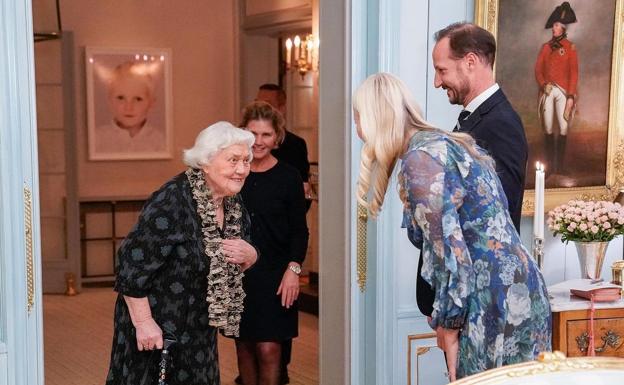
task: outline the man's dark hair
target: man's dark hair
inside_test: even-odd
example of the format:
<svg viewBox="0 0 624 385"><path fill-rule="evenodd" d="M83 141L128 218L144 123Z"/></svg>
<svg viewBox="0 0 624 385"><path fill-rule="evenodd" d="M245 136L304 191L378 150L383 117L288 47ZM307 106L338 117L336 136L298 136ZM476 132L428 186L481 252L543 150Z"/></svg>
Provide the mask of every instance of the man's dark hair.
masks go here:
<svg viewBox="0 0 624 385"><path fill-rule="evenodd" d="M284 105L286 102L286 94L284 90L278 85L273 83L265 83L265 84L260 85L259 90L273 91L278 93L278 101L280 105Z"/></svg>
<svg viewBox="0 0 624 385"><path fill-rule="evenodd" d="M434 36L436 43L448 36L449 40L451 53L454 59L461 59L467 54L471 52L475 54L482 60L493 68L496 52L496 42L494 36L486 30L474 24L465 22L454 23L435 33Z"/></svg>

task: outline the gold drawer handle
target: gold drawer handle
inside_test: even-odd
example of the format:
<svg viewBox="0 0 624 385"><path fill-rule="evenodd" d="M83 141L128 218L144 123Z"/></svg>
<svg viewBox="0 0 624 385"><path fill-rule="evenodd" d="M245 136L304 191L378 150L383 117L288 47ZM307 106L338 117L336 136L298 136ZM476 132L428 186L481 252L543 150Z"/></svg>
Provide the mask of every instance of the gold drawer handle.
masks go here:
<svg viewBox="0 0 624 385"><path fill-rule="evenodd" d="M601 338L603 345L594 349L596 353L600 353L604 351L609 347L616 349L619 347L621 337L617 333L612 330L608 330ZM589 347L589 336L587 332L583 332L581 335L576 337L577 346L580 352L586 353Z"/></svg>

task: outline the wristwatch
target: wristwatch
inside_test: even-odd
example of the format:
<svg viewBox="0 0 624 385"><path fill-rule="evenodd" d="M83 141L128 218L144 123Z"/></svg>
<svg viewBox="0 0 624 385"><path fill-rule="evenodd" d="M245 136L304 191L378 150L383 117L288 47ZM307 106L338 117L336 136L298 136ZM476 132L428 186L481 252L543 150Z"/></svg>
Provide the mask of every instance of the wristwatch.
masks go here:
<svg viewBox="0 0 624 385"><path fill-rule="evenodd" d="M290 264L289 266L288 264L288 269L289 269L295 273L295 274L300 275L301 273L301 269L300 265L296 264Z"/></svg>

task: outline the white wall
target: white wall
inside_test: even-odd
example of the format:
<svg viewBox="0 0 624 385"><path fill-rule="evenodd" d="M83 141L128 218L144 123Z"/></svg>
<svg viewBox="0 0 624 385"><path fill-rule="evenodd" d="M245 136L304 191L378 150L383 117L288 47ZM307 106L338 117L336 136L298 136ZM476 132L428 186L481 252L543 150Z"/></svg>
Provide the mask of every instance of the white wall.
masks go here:
<svg viewBox="0 0 624 385"><path fill-rule="evenodd" d="M264 13L271 12L279 11L287 9L301 7L310 6L312 0L246 0L246 15L255 15Z"/></svg>
<svg viewBox="0 0 624 385"><path fill-rule="evenodd" d="M278 57L278 39L275 37L260 35L253 35L242 32L241 45L241 109L248 103L254 100L259 86L266 83L279 84L278 73L279 66Z"/></svg>
<svg viewBox="0 0 624 385"><path fill-rule="evenodd" d="M239 114L235 107L239 76L235 63L237 44L235 40L236 19L234 2L217 0L196 1L190 0L179 0L174 2L163 0L111 1L89 0L66 0L61 3L63 29L74 31L75 47L74 66L76 70L76 117L79 187L79 196L96 196L145 195L150 193L175 174L183 170L184 166L180 160L182 149L191 147L198 132L218 120L237 120ZM173 111L173 159L152 161L88 161L87 151L84 58L84 46L168 48L172 49Z"/></svg>
<svg viewBox="0 0 624 385"><path fill-rule="evenodd" d="M0 342L0 385L7 385L8 383L8 373L7 354L6 347L4 343Z"/></svg>

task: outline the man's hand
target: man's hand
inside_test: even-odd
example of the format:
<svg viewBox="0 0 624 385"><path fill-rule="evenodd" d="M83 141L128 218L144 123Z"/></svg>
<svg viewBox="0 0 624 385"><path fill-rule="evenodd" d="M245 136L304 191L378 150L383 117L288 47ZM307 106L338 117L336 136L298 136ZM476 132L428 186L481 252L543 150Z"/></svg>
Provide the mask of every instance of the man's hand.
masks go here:
<svg viewBox="0 0 624 385"><path fill-rule="evenodd" d="M572 112L575 102L574 98L568 97L570 98L567 98L563 116L566 121L569 121L572 116Z"/></svg>

